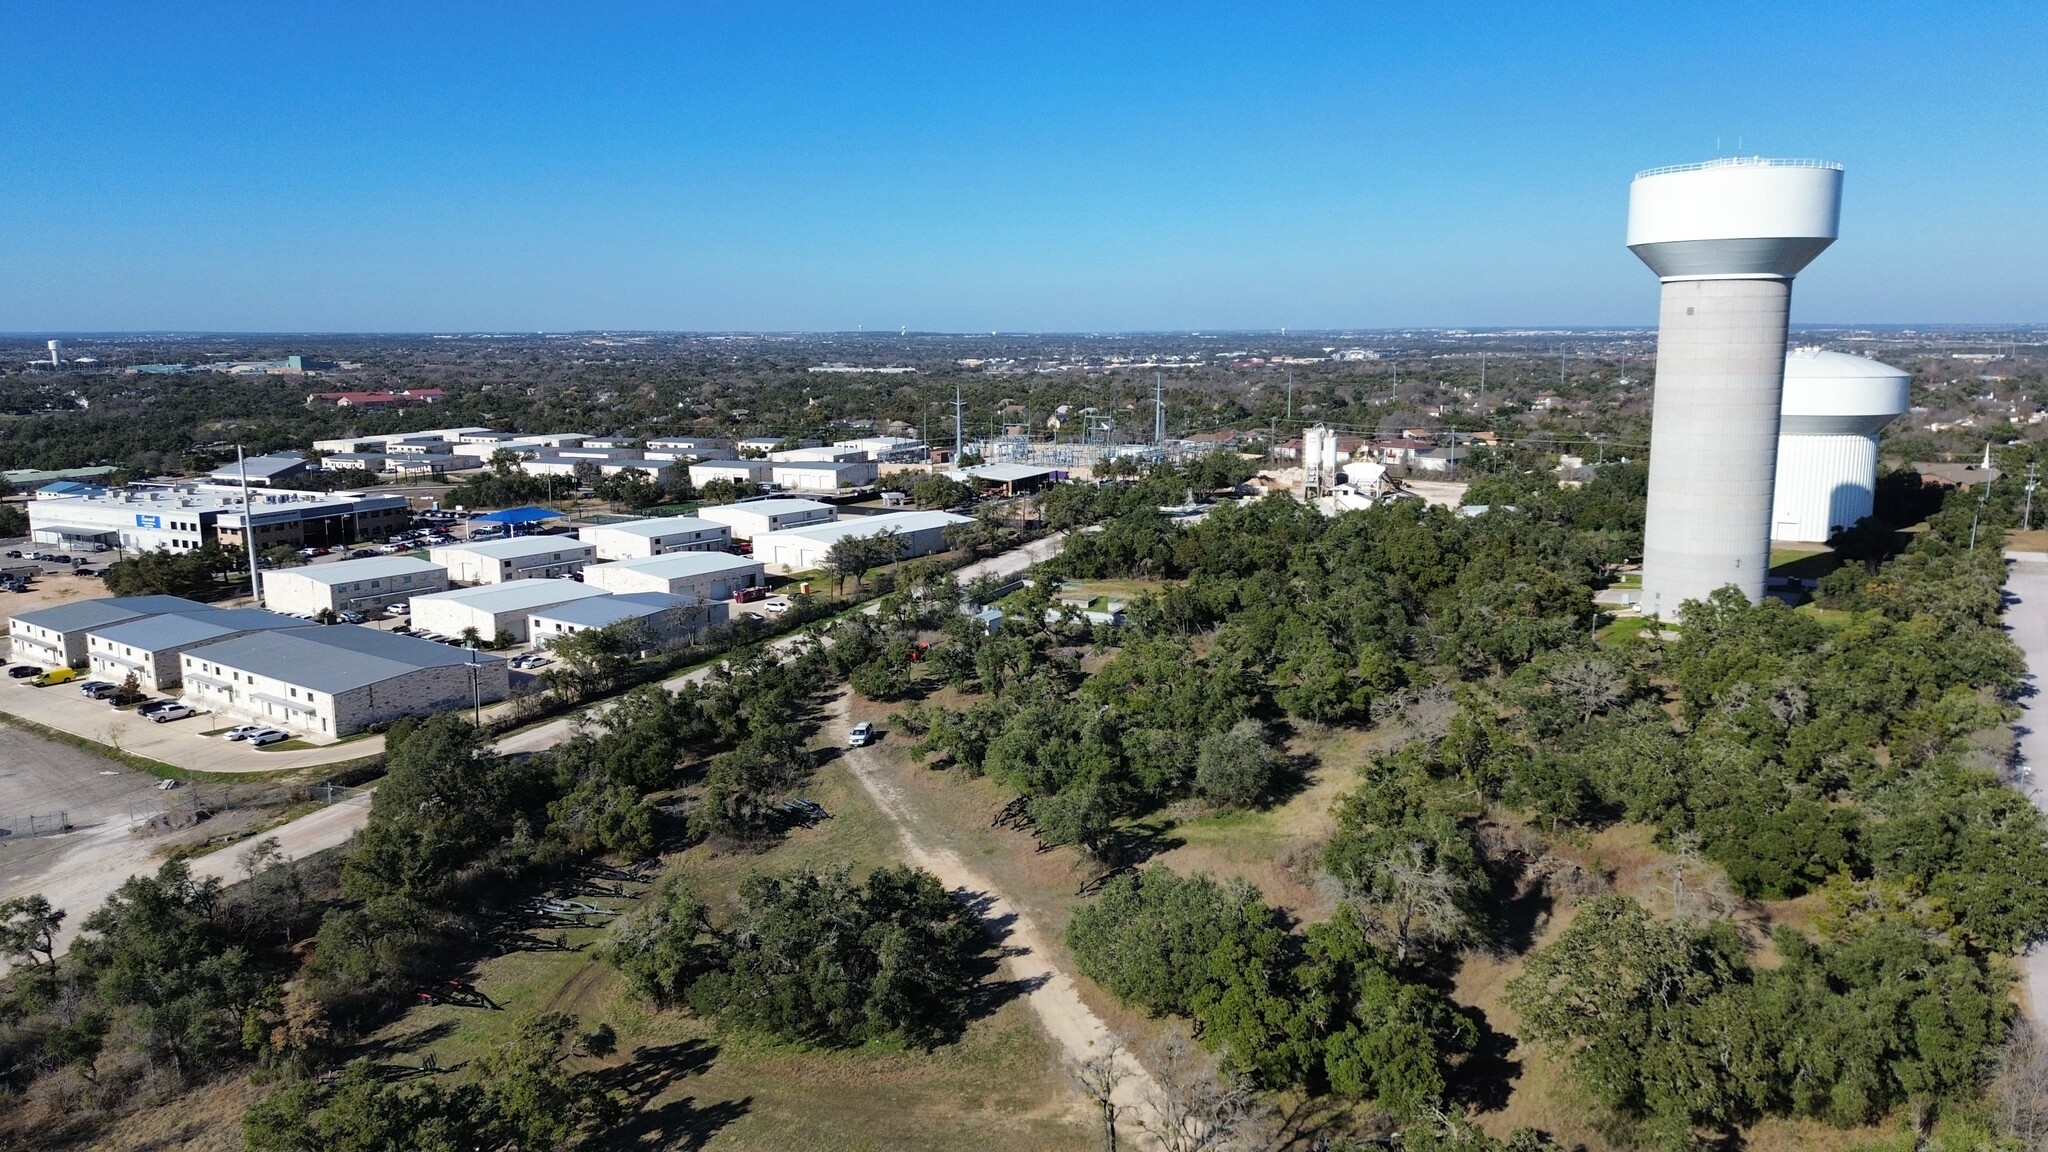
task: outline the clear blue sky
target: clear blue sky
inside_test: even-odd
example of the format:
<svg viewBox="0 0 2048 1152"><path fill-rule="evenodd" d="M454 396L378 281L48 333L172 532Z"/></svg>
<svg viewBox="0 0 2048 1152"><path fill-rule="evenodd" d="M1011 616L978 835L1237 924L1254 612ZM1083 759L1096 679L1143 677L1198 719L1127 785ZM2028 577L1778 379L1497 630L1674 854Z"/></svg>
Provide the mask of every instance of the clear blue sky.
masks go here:
<svg viewBox="0 0 2048 1152"><path fill-rule="evenodd" d="M516 3L0 3L0 331L156 330L787 329L1068 330L1653 323L1656 283L1622 246L1627 181L1637 168L1743 152L1838 159L1848 167L1842 239L1799 280L1795 321L2048 321L2048 4L1088 4L1072 6Z"/></svg>

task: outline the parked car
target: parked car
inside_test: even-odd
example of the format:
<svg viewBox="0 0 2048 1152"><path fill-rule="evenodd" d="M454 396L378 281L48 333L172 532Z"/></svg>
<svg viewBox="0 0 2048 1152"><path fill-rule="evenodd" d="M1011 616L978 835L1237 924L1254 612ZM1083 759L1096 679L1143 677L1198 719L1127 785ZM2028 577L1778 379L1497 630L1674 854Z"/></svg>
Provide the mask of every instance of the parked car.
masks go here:
<svg viewBox="0 0 2048 1152"><path fill-rule="evenodd" d="M175 779L171 779L167 778L159 781L155 788L166 791L173 790L180 786L180 782Z"/></svg>
<svg viewBox="0 0 2048 1152"><path fill-rule="evenodd" d="M403 601L387 605L383 610L386 616L397 618L409 615L409 602Z"/></svg>
<svg viewBox="0 0 2048 1152"><path fill-rule="evenodd" d="M77 688L81 695L89 698L100 699L107 695L118 692L118 688L113 684L96 680L88 680L78 683Z"/></svg>
<svg viewBox="0 0 2048 1152"><path fill-rule="evenodd" d="M23 679L40 675L41 669L31 665L16 665L8 669L8 677L16 679Z"/></svg>
<svg viewBox="0 0 2048 1152"><path fill-rule="evenodd" d="M256 733L267 730L265 726L249 724L233 727L223 734L223 738L230 741L240 741L245 740Z"/></svg>
<svg viewBox="0 0 2048 1152"><path fill-rule="evenodd" d="M190 717L196 714L194 709L180 702L170 702L168 706L154 710L148 714L148 719L155 723L165 723Z"/></svg>
<svg viewBox="0 0 2048 1152"><path fill-rule="evenodd" d="M775 600L764 604L763 609L767 614L776 615L783 613L789 610L791 606L790 602L786 600Z"/></svg>
<svg viewBox="0 0 2048 1152"><path fill-rule="evenodd" d="M378 553L374 549L364 548L350 551L347 555L347 559L363 559L375 557Z"/></svg>
<svg viewBox="0 0 2048 1152"><path fill-rule="evenodd" d="M247 737L247 742L253 746L260 747L290 739L290 734L284 731L272 728L264 728Z"/></svg>
<svg viewBox="0 0 2048 1152"><path fill-rule="evenodd" d="M874 742L875 736L875 726L870 722L863 721L852 728L849 733L848 746L852 748L863 748Z"/></svg>
<svg viewBox="0 0 2048 1152"><path fill-rule="evenodd" d="M84 567L79 567L74 570L73 575L81 577L99 577L103 576L103 571Z"/></svg>
<svg viewBox="0 0 2048 1152"><path fill-rule="evenodd" d="M39 687L46 687L78 680L78 673L67 666L45 670L29 681L32 686Z"/></svg>
<svg viewBox="0 0 2048 1152"><path fill-rule="evenodd" d="M94 553L104 553L110 550L109 546L103 543L94 543L89 546L89 550Z"/></svg>
<svg viewBox="0 0 2048 1152"><path fill-rule="evenodd" d="M19 559L23 558L23 553L19 550L9 550L4 554L7 559Z"/></svg>
<svg viewBox="0 0 2048 1152"><path fill-rule="evenodd" d="M352 624L361 624L365 622L366 618L364 614L357 611L350 610L339 613L339 618L343 623Z"/></svg>

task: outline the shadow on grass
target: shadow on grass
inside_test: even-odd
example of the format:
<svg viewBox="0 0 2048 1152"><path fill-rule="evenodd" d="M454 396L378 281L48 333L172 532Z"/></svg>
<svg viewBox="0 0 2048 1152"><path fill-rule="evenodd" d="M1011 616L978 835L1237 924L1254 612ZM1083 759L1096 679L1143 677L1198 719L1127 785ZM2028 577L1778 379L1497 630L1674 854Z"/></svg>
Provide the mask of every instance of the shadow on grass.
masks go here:
<svg viewBox="0 0 2048 1152"><path fill-rule="evenodd" d="M695 1097L686 1095L665 1101L661 1099L685 1078L701 1075L711 1067L719 1052L718 1046L699 1040L689 1040L669 1045L639 1048L625 1064L587 1074L596 1084L623 1097L625 1116L601 1136L598 1147L617 1149L652 1147L701 1150L718 1132L751 1111L752 1096L699 1106Z"/></svg>

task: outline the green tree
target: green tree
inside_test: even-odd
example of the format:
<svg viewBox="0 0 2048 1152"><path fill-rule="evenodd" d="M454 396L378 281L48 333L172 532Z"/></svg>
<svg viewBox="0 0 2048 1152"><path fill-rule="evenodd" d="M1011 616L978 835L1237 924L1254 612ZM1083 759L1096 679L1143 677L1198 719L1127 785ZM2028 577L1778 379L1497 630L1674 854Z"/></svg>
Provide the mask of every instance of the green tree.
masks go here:
<svg viewBox="0 0 2048 1152"><path fill-rule="evenodd" d="M1214 803L1227 806L1248 807L1257 804L1273 785L1280 767L1280 757L1268 743L1263 725L1252 718L1238 721L1226 732L1208 737L1203 743L1196 762L1195 785L1197 793Z"/></svg>

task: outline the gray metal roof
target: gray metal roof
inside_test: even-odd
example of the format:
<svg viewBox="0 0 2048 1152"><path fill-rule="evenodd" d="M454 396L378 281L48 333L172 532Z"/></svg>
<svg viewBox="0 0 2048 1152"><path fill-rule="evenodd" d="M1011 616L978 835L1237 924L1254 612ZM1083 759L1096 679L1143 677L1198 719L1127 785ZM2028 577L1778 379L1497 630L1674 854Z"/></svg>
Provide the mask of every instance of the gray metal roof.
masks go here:
<svg viewBox="0 0 2048 1152"><path fill-rule="evenodd" d="M593 547L571 535L537 534L499 540L463 542L431 548L428 555L467 552L495 560L516 560L552 552L582 553Z"/></svg>
<svg viewBox="0 0 2048 1152"><path fill-rule="evenodd" d="M152 595L150 596L102 598L67 603L20 614L13 618L16 623L24 623L62 633L82 632L153 614L206 610L208 605L180 597Z"/></svg>
<svg viewBox="0 0 2048 1152"><path fill-rule="evenodd" d="M763 567L760 561L723 552L673 552L655 556L616 561L586 568L586 576L593 570L642 572L661 578L670 579L729 572L758 571Z"/></svg>
<svg viewBox="0 0 2048 1152"><path fill-rule="evenodd" d="M442 602L458 603L475 610L497 614L513 611L531 611L574 600L607 595L601 590L571 580L535 578L515 580L414 596L410 602L416 615L423 604Z"/></svg>
<svg viewBox="0 0 2048 1152"><path fill-rule="evenodd" d="M473 654L467 650L351 624L250 633L194 648L184 654L185 661L204 661L328 694L348 691L423 669L469 664ZM475 652L477 664L499 661L498 657Z"/></svg>
<svg viewBox="0 0 2048 1152"><path fill-rule="evenodd" d="M280 454L250 457L244 461L224 465L214 470L210 476L238 482L245 467L250 480L267 479L276 475L308 467L310 462L301 456Z"/></svg>
<svg viewBox="0 0 2048 1152"><path fill-rule="evenodd" d="M430 572L446 572L445 566L411 556L395 555L373 557L294 567L263 573L266 584L272 576L292 576L328 585Z"/></svg>
<svg viewBox="0 0 2048 1152"><path fill-rule="evenodd" d="M648 618L690 604L685 598L664 593L635 593L603 596L576 601L533 612L532 619L553 621L591 628L601 628L626 620Z"/></svg>
<svg viewBox="0 0 2048 1152"><path fill-rule="evenodd" d="M744 501L725 505L716 505L700 508L697 514L699 518L715 519L717 515L745 512L749 514L769 517L821 511L831 515L837 515L835 506L817 501L793 498L772 498Z"/></svg>
<svg viewBox="0 0 2048 1152"><path fill-rule="evenodd" d="M972 522L970 517L939 511L918 511L852 518L786 529L755 537L756 553L778 541L797 539L829 544L848 537L865 537L890 531L908 533Z"/></svg>
<svg viewBox="0 0 2048 1152"><path fill-rule="evenodd" d="M159 651L186 646L250 631L314 626L310 622L259 609L210 609L137 618L109 626L91 629L88 635L110 642L148 651Z"/></svg>
<svg viewBox="0 0 2048 1152"><path fill-rule="evenodd" d="M672 516L637 519L612 523L586 526L578 531L618 532L649 538L681 533L711 531L727 529L728 525L692 516Z"/></svg>

